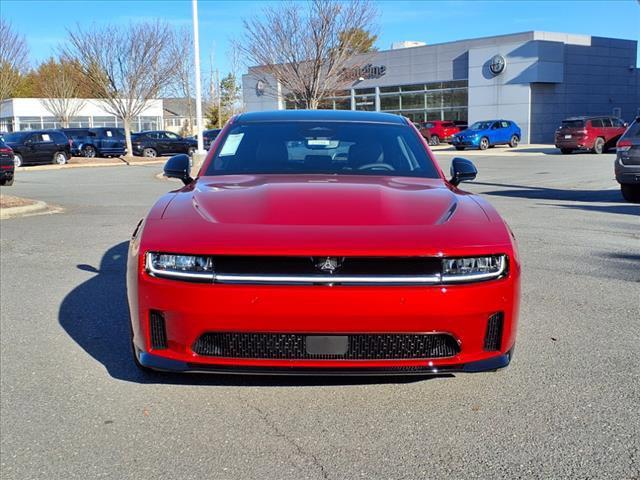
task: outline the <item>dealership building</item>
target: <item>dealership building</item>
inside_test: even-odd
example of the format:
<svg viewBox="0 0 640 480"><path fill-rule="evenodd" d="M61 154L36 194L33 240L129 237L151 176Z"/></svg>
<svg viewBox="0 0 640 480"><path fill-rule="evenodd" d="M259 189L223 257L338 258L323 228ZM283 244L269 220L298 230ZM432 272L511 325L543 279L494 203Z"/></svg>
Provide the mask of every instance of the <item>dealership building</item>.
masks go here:
<svg viewBox="0 0 640 480"><path fill-rule="evenodd" d="M414 121L447 120L475 121L493 119L513 120L522 128L522 143L552 143L555 130L563 118L581 115L611 115L630 121L640 114L640 75L637 68L637 41L584 35L531 31L520 33L379 51L357 57L345 74L353 82L322 103L321 108L380 111L404 115ZM274 79L263 75L260 66L255 66L243 76L243 97L246 111L301 108Z"/></svg>

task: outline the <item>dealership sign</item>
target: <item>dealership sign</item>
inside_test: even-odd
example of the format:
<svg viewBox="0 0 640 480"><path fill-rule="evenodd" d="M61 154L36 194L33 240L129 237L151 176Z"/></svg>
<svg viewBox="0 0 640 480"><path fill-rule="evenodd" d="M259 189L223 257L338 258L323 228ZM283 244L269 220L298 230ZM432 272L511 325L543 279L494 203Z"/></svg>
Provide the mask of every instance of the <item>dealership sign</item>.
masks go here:
<svg viewBox="0 0 640 480"><path fill-rule="evenodd" d="M385 65L379 65L368 64L361 66L356 66L348 68L343 69L342 74L344 78L348 80L369 79L373 79L380 78L386 74L387 68Z"/></svg>
<svg viewBox="0 0 640 480"><path fill-rule="evenodd" d="M499 55L494 55L491 59L489 64L489 68L492 74L496 76L500 74L504 71L506 65L506 61L503 56L498 54Z"/></svg>

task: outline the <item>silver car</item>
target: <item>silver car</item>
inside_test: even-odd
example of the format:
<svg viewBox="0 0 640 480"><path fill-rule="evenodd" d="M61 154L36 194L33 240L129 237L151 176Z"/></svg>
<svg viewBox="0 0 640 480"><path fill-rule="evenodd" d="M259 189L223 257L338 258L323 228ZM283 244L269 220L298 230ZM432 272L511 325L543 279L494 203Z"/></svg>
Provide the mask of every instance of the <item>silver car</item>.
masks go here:
<svg viewBox="0 0 640 480"><path fill-rule="evenodd" d="M637 117L618 141L616 149L615 171L616 179L620 185L623 197L628 201L634 203L640 203L640 117Z"/></svg>

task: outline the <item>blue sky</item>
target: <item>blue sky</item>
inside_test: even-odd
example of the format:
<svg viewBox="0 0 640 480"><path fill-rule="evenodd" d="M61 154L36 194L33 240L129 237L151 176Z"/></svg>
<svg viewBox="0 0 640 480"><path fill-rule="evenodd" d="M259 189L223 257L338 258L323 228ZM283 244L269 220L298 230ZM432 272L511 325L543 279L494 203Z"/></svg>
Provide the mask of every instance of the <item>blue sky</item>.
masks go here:
<svg viewBox="0 0 640 480"><path fill-rule="evenodd" d="M393 41L418 40L431 44L461 39L534 30L541 30L585 34L640 40L640 0L597 0L479 1L376 1L380 15L377 20L379 34L378 49L388 49ZM160 18L177 27L191 26L191 0L114 0L106 1L88 0L76 1L0 0L0 15L25 35L31 51L32 63L36 64L52 55L58 45L66 39L66 29L73 28L81 17L84 28L94 24L138 22ZM275 2L259 1L231 1L199 0L200 16L201 54L204 70L208 71L210 59L223 73L229 70L228 56L230 41L240 37L242 30L242 19L258 13L263 6Z"/></svg>

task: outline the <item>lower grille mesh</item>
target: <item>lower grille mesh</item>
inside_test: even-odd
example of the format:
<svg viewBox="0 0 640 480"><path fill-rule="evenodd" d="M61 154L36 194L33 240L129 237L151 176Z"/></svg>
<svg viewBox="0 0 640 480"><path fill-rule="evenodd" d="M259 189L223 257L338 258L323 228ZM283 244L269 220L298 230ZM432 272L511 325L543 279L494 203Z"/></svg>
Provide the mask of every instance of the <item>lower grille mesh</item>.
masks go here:
<svg viewBox="0 0 640 480"><path fill-rule="evenodd" d="M197 355L236 358L277 359L338 359L353 360L437 358L454 356L461 350L453 337L447 334L348 334L348 351L344 354L307 354L304 334L260 333L231 333L205 333L193 344L193 350Z"/></svg>
<svg viewBox="0 0 640 480"><path fill-rule="evenodd" d="M503 321L504 316L502 312L494 314L488 319L484 342L484 351L500 351L502 341Z"/></svg>
<svg viewBox="0 0 640 480"><path fill-rule="evenodd" d="M151 310L149 315L150 319L150 327L151 347L154 349L167 349L167 338L166 334L165 321L164 317L162 313L157 311Z"/></svg>

